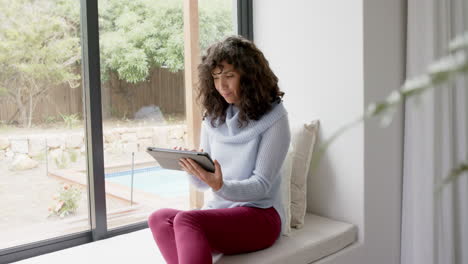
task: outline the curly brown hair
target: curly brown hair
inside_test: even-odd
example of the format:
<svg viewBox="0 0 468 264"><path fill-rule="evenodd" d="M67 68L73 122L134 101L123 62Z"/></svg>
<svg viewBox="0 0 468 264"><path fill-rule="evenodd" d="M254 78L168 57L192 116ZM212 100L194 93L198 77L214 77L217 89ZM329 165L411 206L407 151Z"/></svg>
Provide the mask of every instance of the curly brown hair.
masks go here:
<svg viewBox="0 0 468 264"><path fill-rule="evenodd" d="M211 117L211 124L215 126L223 124L226 118L226 110L229 105L216 89L214 83L212 72L216 67L220 67L222 62L226 62L232 65L240 73L240 78L239 111L239 128L247 124L249 120L258 120L266 113L272 109L272 105L276 102L280 102L285 93L279 90L277 77L270 68L268 62L261 51L256 47L254 43L240 36L231 36L210 46L202 57L202 61L198 67L199 76L198 95L198 99L202 106L204 112L203 117ZM216 125L214 120L218 120Z"/></svg>

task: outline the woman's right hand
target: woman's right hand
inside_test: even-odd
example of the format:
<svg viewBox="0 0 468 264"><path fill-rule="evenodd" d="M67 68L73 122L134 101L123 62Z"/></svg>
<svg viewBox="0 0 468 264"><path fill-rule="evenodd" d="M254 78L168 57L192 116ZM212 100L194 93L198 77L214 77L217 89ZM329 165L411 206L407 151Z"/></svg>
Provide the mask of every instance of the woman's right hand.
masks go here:
<svg viewBox="0 0 468 264"><path fill-rule="evenodd" d="M180 159L179 163L183 170L199 179L204 182L209 186L215 191L219 190L223 184L223 178L222 174L221 167L217 160L214 160L215 172L213 173L208 172L205 170L197 163L193 160L189 158L185 159ZM186 148L184 148L177 146L172 149L179 150L190 151ZM203 152L203 149L200 149L199 152ZM196 152L198 150L194 149L192 151Z"/></svg>

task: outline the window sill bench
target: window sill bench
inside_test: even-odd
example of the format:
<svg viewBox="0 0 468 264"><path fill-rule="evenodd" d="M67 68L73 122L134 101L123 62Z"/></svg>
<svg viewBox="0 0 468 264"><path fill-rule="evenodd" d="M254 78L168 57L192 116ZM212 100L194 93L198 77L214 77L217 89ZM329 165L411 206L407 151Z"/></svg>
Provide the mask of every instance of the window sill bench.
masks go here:
<svg viewBox="0 0 468 264"><path fill-rule="evenodd" d="M290 236L281 236L279 240L271 247L267 249L250 253L237 255L223 256L215 264L232 264L236 263L249 264L282 264L286 263L293 264L305 264L310 263L332 254L342 249L356 241L357 237L357 229L354 225L311 214L307 214L305 220L305 226L301 229L292 229Z"/></svg>
<svg viewBox="0 0 468 264"><path fill-rule="evenodd" d="M356 227L353 225L310 214L306 214L305 226L300 230L293 229L289 236L283 236L270 248L260 251L244 254L221 257L215 264L247 264L251 263L260 264L304 264L312 262L336 252L354 242L357 236ZM145 229L134 232L62 250L17 262L19 264L54 264L63 263L72 264L95 263L131 263L146 264L165 263L157 248L149 229Z"/></svg>

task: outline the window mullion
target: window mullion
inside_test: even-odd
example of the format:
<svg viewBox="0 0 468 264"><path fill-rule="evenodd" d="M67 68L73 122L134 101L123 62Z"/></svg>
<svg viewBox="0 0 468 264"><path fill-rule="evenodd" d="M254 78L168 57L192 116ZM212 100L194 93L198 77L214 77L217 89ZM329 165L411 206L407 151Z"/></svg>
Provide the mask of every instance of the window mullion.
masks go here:
<svg viewBox="0 0 468 264"><path fill-rule="evenodd" d="M237 18L238 28L238 34L252 41L254 40L253 29L253 4L252 0L238 0L237 3L237 12L238 20Z"/></svg>
<svg viewBox="0 0 468 264"><path fill-rule="evenodd" d="M82 67L84 103L84 109L86 124L87 171L88 175L88 190L90 215L89 216L93 240L97 240L107 237L106 203L105 194L104 166L103 147L102 114L101 103L100 63L99 42L98 9L98 4L96 0L81 0L81 27Z"/></svg>

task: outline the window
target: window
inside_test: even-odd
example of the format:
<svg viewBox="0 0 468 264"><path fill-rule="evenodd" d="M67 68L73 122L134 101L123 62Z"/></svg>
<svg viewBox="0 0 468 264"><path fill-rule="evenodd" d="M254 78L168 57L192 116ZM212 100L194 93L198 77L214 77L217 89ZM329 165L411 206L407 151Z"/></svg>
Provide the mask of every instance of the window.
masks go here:
<svg viewBox="0 0 468 264"><path fill-rule="evenodd" d="M171 187L159 186L168 182L163 179L157 184L144 182L162 171L144 151L148 145L169 147L185 143L189 136L184 99L185 87L183 65L184 44L183 25L183 1L121 1L99 0L99 9L95 1L58 0L23 1L18 0L0 0L0 158L0 206L7 209L1 212L0 262L5 263L147 227L145 221L150 212L162 206L189 208L188 185L182 179ZM202 49L211 42L234 32L235 20L239 21L238 29L247 21L245 9L251 8L251 1L211 0L199 0L200 42ZM158 186L155 190L145 190L146 185Z"/></svg>
<svg viewBox="0 0 468 264"><path fill-rule="evenodd" d="M31 1L1 0L0 5L0 122L0 228L0 248L2 249L78 232L89 230L87 187L86 177L72 182L68 181L65 177L75 177L67 172L76 168L83 168L83 175L86 175L86 154L84 144L84 133L80 63L80 28L79 3L75 1L55 1L51 0Z"/></svg>
<svg viewBox="0 0 468 264"><path fill-rule="evenodd" d="M146 151L147 147L171 148L177 146L187 147L189 134L186 123L184 53L184 9L182 0L146 1L132 1L131 5L116 1L104 0L99 2L101 77L101 87L103 118L105 181L108 229L147 220L150 213L161 208L168 207L185 210L190 209L190 193L188 180L183 172L162 169ZM215 41L233 33L232 10L232 0L205 0L199 2L200 46L203 48Z"/></svg>

